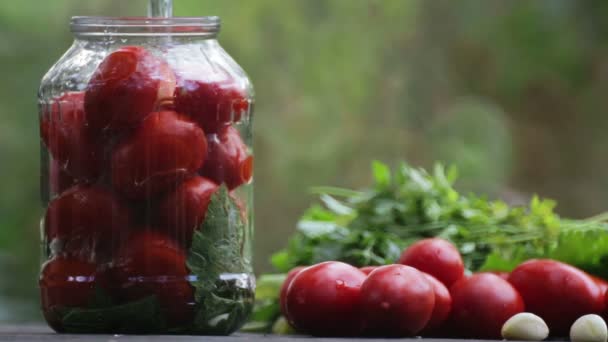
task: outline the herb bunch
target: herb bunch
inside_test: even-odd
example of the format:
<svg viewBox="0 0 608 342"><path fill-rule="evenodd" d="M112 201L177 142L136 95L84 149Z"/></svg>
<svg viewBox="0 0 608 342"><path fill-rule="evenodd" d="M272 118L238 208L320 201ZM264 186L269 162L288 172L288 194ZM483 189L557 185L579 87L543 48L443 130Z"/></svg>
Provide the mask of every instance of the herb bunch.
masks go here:
<svg viewBox="0 0 608 342"><path fill-rule="evenodd" d="M602 222L602 216L587 220L573 220L560 218L555 212L555 201L533 197L528 206L513 207L502 201L492 200L472 194L462 195L454 187L457 177L457 168L436 164L432 172L403 163L392 172L386 164L375 161L372 165L374 184L370 189L359 191L328 187L315 188L314 192L319 194L321 203L309 208L298 223L298 230L289 240L288 247L272 256L272 264L282 273L298 265L308 265L328 260L339 260L358 266L389 264L395 262L404 248L417 240L429 237L441 237L452 241L462 253L467 268L471 270L509 270L525 259L545 257L563 261L600 275L608 269L608 225Z"/></svg>

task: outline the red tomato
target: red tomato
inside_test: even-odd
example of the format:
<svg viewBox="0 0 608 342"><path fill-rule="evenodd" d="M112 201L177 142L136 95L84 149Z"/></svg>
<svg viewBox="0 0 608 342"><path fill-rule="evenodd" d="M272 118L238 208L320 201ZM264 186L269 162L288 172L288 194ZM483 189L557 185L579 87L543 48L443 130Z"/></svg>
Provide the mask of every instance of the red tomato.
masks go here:
<svg viewBox="0 0 608 342"><path fill-rule="evenodd" d="M417 242L408 247L401 256L398 263L414 267L433 276L442 282L448 288L455 282L464 276L464 265L460 254L454 245L447 241L439 238L429 238Z"/></svg>
<svg viewBox="0 0 608 342"><path fill-rule="evenodd" d="M87 124L84 111L84 92L69 92L58 98L51 101L50 105L44 110L40 120L40 132L42 139L52 156L62 168L75 178L86 180L95 180L100 174L103 161L103 146L98 135L94 134Z"/></svg>
<svg viewBox="0 0 608 342"><path fill-rule="evenodd" d="M48 179L48 184L51 195L55 195L61 193L75 184L76 180L65 171L61 167L56 161L51 159L49 162Z"/></svg>
<svg viewBox="0 0 608 342"><path fill-rule="evenodd" d="M525 301L527 311L536 314L545 320L552 334L565 336L576 319L585 314L600 313L604 307L604 295L594 280L577 268L557 261L537 259L539 260L530 260L521 264L510 273L509 281L519 292Z"/></svg>
<svg viewBox="0 0 608 342"><path fill-rule="evenodd" d="M363 316L366 333L376 336L414 336L423 329L431 317L435 301L435 296L432 285L428 282L422 273L412 267L401 265L389 265L379 267L368 275L361 288L361 299L360 310Z"/></svg>
<svg viewBox="0 0 608 342"><path fill-rule="evenodd" d="M299 331L318 336L354 336L360 333L361 327L359 304L361 285L366 278L365 274L356 268L345 263L329 261L314 265L304 269L293 279L287 291L286 300L287 317L291 325Z"/></svg>
<svg viewBox="0 0 608 342"><path fill-rule="evenodd" d="M509 272L499 271L488 271L484 273L491 273L496 275L505 280L508 280L508 278L510 274Z"/></svg>
<svg viewBox="0 0 608 342"><path fill-rule="evenodd" d="M188 114L208 133L215 133L221 131L232 122L238 122L243 114L247 112L249 105L245 92L234 83L230 81L218 82L208 82L193 80L181 80L175 91L175 107L178 112Z"/></svg>
<svg viewBox="0 0 608 342"><path fill-rule="evenodd" d="M97 131L109 129L114 131L130 128L139 122L150 113L159 109L164 102L171 101L175 87L175 76L167 63L158 58L142 47L134 46L130 46L121 48L107 56L101 63L93 75L87 87L85 98L85 107L88 121L92 128Z"/></svg>
<svg viewBox="0 0 608 342"><path fill-rule="evenodd" d="M361 271L367 275L368 275L373 271L379 267L380 266L367 266L359 268Z"/></svg>
<svg viewBox="0 0 608 342"><path fill-rule="evenodd" d="M605 280L599 277L589 274L588 273L589 278L590 276L598 286L599 287L602 294L605 294L608 290L608 282Z"/></svg>
<svg viewBox="0 0 608 342"><path fill-rule="evenodd" d="M186 267L186 256L183 250L176 246L172 240L156 232L143 229L141 231L134 233L128 241L118 253L113 266L109 272L110 276L109 284L114 287L109 290L115 293L117 297L125 301L131 301L141 299L153 295L157 296L169 324L184 324L192 319L195 302L193 289L187 279L189 273Z"/></svg>
<svg viewBox="0 0 608 342"><path fill-rule="evenodd" d="M130 137L123 141L113 150L111 162L112 183L115 189L128 197L138 199L145 198L167 190L194 172L202 166L207 150L207 143L203 131L192 122L174 112L165 111L153 113L146 117Z"/></svg>
<svg viewBox="0 0 608 342"><path fill-rule="evenodd" d="M452 297L452 311L450 317L451 328L458 336L466 338L493 339L501 339L501 327L511 316L524 311L524 303L518 292L506 281L491 273L479 273L467 278L463 278L454 284L449 290Z"/></svg>
<svg viewBox="0 0 608 342"><path fill-rule="evenodd" d="M85 259L100 253L105 254L113 248L128 231L130 227L130 212L127 206L118 198L109 191L99 186L90 185L76 185L64 192L49 203L44 221L45 233L49 242L56 238L64 242L62 251L71 254L77 253Z"/></svg>
<svg viewBox="0 0 608 342"><path fill-rule="evenodd" d="M431 335L439 332L439 329L448 318L452 307L452 299L450 293L443 283L442 283L434 277L426 273L422 273L433 288L435 299L435 303L430 320L429 321L421 332L421 335Z"/></svg>
<svg viewBox="0 0 608 342"><path fill-rule="evenodd" d="M219 184L225 183L231 190L251 180L253 172L253 158L248 152L248 148L242 140L238 131L234 127L230 127L222 133L218 134L209 134L207 138L209 148L206 161L203 167L200 171L202 175L214 181Z"/></svg>
<svg viewBox="0 0 608 342"><path fill-rule="evenodd" d="M283 283L280 290L280 295L279 299L280 305L280 310L283 316L287 318L286 301L287 291L291 282L296 275L300 273L300 272L307 267L302 266L298 266L289 271L286 278Z"/></svg>
<svg viewBox="0 0 608 342"><path fill-rule="evenodd" d="M604 318L605 321L608 320L608 290L606 293L605 291L604 302L604 311L601 315L603 319Z"/></svg>
<svg viewBox="0 0 608 342"><path fill-rule="evenodd" d="M169 234L182 246L189 246L191 241L194 230L203 222L212 196L218 188L218 185L207 179L197 176L184 182L178 186L176 190L160 201L160 204L157 211L158 215L158 222L160 226L169 230Z"/></svg>
<svg viewBox="0 0 608 342"><path fill-rule="evenodd" d="M595 276L589 274L589 275L595 282L599 288L601 293L604 294L605 300L604 304L604 308L601 314L599 315L606 321L608 321L608 282L607 282L603 279L599 277Z"/></svg>
<svg viewBox="0 0 608 342"><path fill-rule="evenodd" d="M87 308L89 301L93 298L95 289L94 284L96 269L96 265L91 263L69 258L56 257L43 265L39 283L41 294L42 308L44 316L51 328L58 332L62 332L63 328L61 324L61 309L74 307L81 308Z"/></svg>

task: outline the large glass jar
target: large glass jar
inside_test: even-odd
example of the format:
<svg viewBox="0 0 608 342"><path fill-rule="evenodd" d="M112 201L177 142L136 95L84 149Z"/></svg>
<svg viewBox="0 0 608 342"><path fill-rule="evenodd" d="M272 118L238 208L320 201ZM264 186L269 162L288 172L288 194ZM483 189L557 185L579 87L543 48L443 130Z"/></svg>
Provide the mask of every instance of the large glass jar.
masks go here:
<svg viewBox="0 0 608 342"><path fill-rule="evenodd" d="M253 104L253 88L245 73L218 43L219 19L215 17L193 18L120 18L76 17L70 22L75 42L44 77L39 90L41 152L41 196L45 211L41 223L43 257L40 279L42 310L49 325L58 332L113 333L229 334L242 326L251 309L255 284L251 266L252 226L253 222L251 124Z"/></svg>

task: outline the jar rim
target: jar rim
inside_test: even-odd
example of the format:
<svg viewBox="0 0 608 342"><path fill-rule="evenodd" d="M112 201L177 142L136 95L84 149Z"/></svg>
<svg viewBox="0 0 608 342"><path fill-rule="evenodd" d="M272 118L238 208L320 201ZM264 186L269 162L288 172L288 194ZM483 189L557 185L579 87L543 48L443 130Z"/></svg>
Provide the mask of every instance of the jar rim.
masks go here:
<svg viewBox="0 0 608 342"><path fill-rule="evenodd" d="M79 35L133 35L144 36L167 35L214 36L219 32L221 24L219 16L191 17L118 17L96 16L75 16L71 18L70 25L72 33Z"/></svg>

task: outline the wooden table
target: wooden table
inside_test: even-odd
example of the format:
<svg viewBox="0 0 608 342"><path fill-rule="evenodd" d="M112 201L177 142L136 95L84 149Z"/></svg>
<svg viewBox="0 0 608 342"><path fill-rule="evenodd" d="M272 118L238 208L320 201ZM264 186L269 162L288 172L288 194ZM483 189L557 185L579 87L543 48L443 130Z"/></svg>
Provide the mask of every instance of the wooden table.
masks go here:
<svg viewBox="0 0 608 342"><path fill-rule="evenodd" d="M312 338L304 336L287 336L252 334L237 334L225 337L213 336L177 336L147 335L143 336L137 335L87 335L57 334L44 325L34 324L27 324L23 325L0 325L0 341L42 341L46 342L65 341L119 342L120 341L132 342L157 341L175 341L179 342L198 341L225 342L261 342L269 340L273 342L289 342L300 341ZM365 341L375 342L416 341L420 342L421 339L413 338L408 339L362 339ZM314 338L315 342L332 342L351 341L354 339L340 338ZM463 340L424 339L424 342L463 342ZM467 342L474 342L478 340L467 340Z"/></svg>

